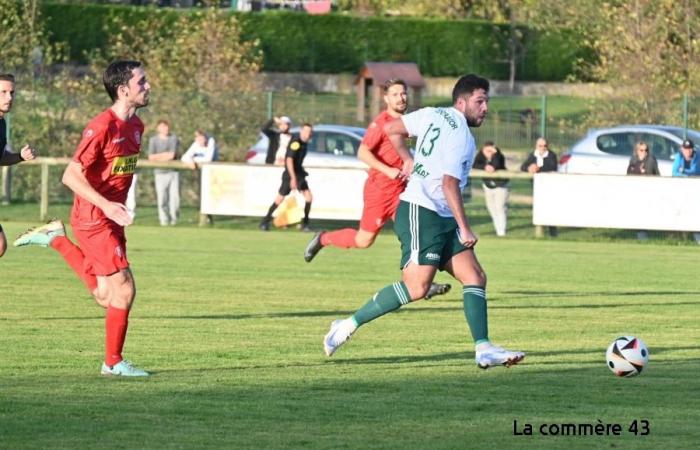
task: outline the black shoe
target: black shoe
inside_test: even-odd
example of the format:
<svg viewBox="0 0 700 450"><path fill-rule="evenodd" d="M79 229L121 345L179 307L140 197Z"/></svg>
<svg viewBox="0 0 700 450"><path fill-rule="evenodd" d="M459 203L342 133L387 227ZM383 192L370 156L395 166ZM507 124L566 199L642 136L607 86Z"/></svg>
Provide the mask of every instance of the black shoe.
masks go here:
<svg viewBox="0 0 700 450"><path fill-rule="evenodd" d="M444 284L432 283L428 291L424 298L427 300L437 295L443 295L449 292L451 288L451 284Z"/></svg>
<svg viewBox="0 0 700 450"><path fill-rule="evenodd" d="M304 254L304 258L306 262L311 262L316 255L323 247L321 243L321 237L324 231L319 231L321 232L317 232L307 245Z"/></svg>
<svg viewBox="0 0 700 450"><path fill-rule="evenodd" d="M260 223L259 228L262 231L269 231L270 227L270 223L266 221L264 221Z"/></svg>

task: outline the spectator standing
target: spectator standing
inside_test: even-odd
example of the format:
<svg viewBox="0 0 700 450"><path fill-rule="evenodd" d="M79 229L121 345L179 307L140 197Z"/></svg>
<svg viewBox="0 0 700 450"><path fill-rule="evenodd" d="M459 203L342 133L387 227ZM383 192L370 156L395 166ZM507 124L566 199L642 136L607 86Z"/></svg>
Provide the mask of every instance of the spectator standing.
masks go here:
<svg viewBox="0 0 700 450"><path fill-rule="evenodd" d="M656 158L650 154L649 147L647 143L643 141L640 141L635 144L635 149L633 155L631 156L627 171L627 175L660 175Z"/></svg>
<svg viewBox="0 0 700 450"><path fill-rule="evenodd" d="M675 155L672 170L672 175L675 177L693 177L700 176L700 158L695 148L693 141L689 139L685 139L681 145L680 152ZM700 232L694 232L693 236L696 243L700 244Z"/></svg>
<svg viewBox="0 0 700 450"><path fill-rule="evenodd" d="M217 159L216 143L214 138L210 136L202 129L197 129L194 134L194 141L185 153L181 158L181 161L188 165L192 169L198 169L198 163L212 162Z"/></svg>
<svg viewBox="0 0 700 450"><path fill-rule="evenodd" d="M521 167L521 171L533 174L544 172L553 172L557 171L558 165L557 155L549 149L548 141L545 138L541 137L536 140L536 148L527 158ZM557 228L553 226L548 227L549 235L553 237L557 236L558 232Z"/></svg>
<svg viewBox="0 0 700 450"><path fill-rule="evenodd" d="M177 170L165 169L154 169L155 186L157 199L159 221L161 226L175 225L179 214L180 201L179 182L179 173ZM179 147L179 141L176 135L170 133L170 126L168 121L162 119L158 121L156 128L157 134L149 138L148 155L149 161L162 162L175 161Z"/></svg>
<svg viewBox="0 0 700 450"><path fill-rule="evenodd" d="M274 117L263 125L261 131L268 137L269 143L265 162L266 164L285 165L286 154L288 146L292 139L292 134L290 130L292 122L290 118L286 116Z"/></svg>
<svg viewBox="0 0 700 450"><path fill-rule="evenodd" d="M507 207L509 195L509 179L487 178L482 179L482 185L484 192L486 205L493 222L494 228L497 236L502 237L506 235L507 221ZM473 164L473 169L480 169L490 173L506 169L505 157L498 147L492 142L488 141L483 146L475 158Z"/></svg>
<svg viewBox="0 0 700 450"><path fill-rule="evenodd" d="M627 171L627 175L639 175L656 176L660 175L656 158L650 153L648 144L643 141L639 141L635 144L635 148L630 160ZM637 233L637 240L648 240L648 234L646 230L639 230Z"/></svg>
<svg viewBox="0 0 700 450"><path fill-rule="evenodd" d="M672 168L672 175L675 177L683 177L700 176L700 163L698 153L694 148L694 143L689 139L687 139L682 142L680 150L675 156Z"/></svg>

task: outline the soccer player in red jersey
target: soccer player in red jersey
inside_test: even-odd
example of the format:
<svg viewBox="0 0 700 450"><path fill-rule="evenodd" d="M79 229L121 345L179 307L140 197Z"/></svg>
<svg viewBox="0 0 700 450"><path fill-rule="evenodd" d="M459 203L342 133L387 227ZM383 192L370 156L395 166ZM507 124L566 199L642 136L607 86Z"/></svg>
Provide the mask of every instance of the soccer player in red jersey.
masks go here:
<svg viewBox="0 0 700 450"><path fill-rule="evenodd" d="M150 86L140 61L115 61L108 66L103 75L103 84L114 104L91 120L83 132L81 140L71 161L65 171L61 181L75 193L70 222L78 245L67 239L62 221L56 219L43 226L25 232L14 241L14 246L33 245L50 246L58 251L87 287L99 305L106 309L105 327L106 335L105 359L101 369L101 375L144 377L150 375L121 357L127 330L129 313L135 297L135 284L127 258L124 228L133 222L124 205L136 166L145 126L136 114L137 109L148 105Z"/></svg>
<svg viewBox="0 0 700 450"><path fill-rule="evenodd" d="M404 162L384 131L384 124L400 117L407 111L407 87L405 81L393 77L383 84L384 98L387 108L375 118L369 126L358 150L358 158L369 166L369 174L363 190L364 206L358 230L351 228L347 228L331 232L320 231L312 238L305 250L304 258L309 263L323 247L330 246L342 248L367 248L371 246L385 223L394 218L399 202L399 196L405 189L407 180L403 171ZM433 283L426 298L449 292L450 284L442 285Z"/></svg>

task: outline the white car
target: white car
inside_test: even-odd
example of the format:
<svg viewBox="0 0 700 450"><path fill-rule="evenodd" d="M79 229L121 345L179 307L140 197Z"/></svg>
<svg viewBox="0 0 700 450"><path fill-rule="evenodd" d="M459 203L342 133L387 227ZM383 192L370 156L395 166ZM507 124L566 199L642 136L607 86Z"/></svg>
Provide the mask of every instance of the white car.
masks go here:
<svg viewBox="0 0 700 450"><path fill-rule="evenodd" d="M569 151L561 155L558 169L559 173L584 174L623 175L627 173L627 168L636 142L642 140L647 143L653 155L657 160L660 173L664 176L671 176L673 158L678 151L686 133L688 138L696 142L696 151L700 151L700 132L672 126L652 125L630 125L609 128L593 129L589 131L588 135L572 146Z"/></svg>
<svg viewBox="0 0 700 450"><path fill-rule="evenodd" d="M346 167L367 169L366 165L357 158L357 152L361 141L365 133L365 128L338 125L318 124L313 126L313 135L307 147L307 153L304 163L304 167ZM261 132L258 140L249 150L245 159L248 164L264 164L267 152L269 139ZM300 127L291 127L292 134L298 135Z"/></svg>

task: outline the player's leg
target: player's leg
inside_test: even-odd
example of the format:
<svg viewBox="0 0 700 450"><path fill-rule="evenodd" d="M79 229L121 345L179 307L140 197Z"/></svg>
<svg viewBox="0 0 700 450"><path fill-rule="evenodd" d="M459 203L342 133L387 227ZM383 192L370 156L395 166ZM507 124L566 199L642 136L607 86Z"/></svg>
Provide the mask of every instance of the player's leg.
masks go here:
<svg viewBox="0 0 700 450"><path fill-rule="evenodd" d="M419 207L402 202L397 213L395 228L396 233L401 243L402 253L401 265L402 269L402 281L391 284L381 289L357 311L347 319L334 321L329 332L324 339L324 349L327 356L331 356L361 326L401 307L409 302L419 300L424 297L436 272L440 259L432 257L445 245L440 240L433 237L434 231L432 219L425 209L418 211Z"/></svg>
<svg viewBox="0 0 700 450"><path fill-rule="evenodd" d="M282 181L280 187L276 196L267 213L263 218L260 223L259 228L263 231L269 231L270 225L272 221L272 215L282 202L285 196L291 192L290 179L285 172L282 177Z"/></svg>
<svg viewBox="0 0 700 450"><path fill-rule="evenodd" d="M313 200L313 196L311 191L305 178L302 178L299 182L298 188L301 192L305 200L304 215L301 226L301 230L305 232L310 232L311 230L309 227L309 216Z"/></svg>
<svg viewBox="0 0 700 450"><path fill-rule="evenodd" d="M479 262L473 249L464 249L456 235L451 248L446 250L452 254L444 268L448 272L463 285L463 304L465 317L469 326L475 344L476 360L479 367L484 369L498 365L510 366L518 363L525 357L524 353L520 352L509 351L501 347L493 345L489 339L487 305L485 288L486 288L487 277Z"/></svg>
<svg viewBox="0 0 700 450"><path fill-rule="evenodd" d="M174 171L168 176L170 177L169 192L169 205L170 209L169 213L170 217L170 225L175 225L179 219L180 205L180 201L179 172Z"/></svg>
<svg viewBox="0 0 700 450"><path fill-rule="evenodd" d="M1 258L4 254L6 250L7 246L7 241L1 223L0 225L0 256Z"/></svg>
<svg viewBox="0 0 700 450"><path fill-rule="evenodd" d="M169 188L169 178L168 174L159 173L155 173L154 177L155 179L155 185L157 201L158 214L160 225L165 226L169 225L171 218L169 214L169 198L168 194Z"/></svg>
<svg viewBox="0 0 700 450"><path fill-rule="evenodd" d="M37 246L50 247L58 252L69 266L84 283L89 292L94 293L97 287L97 280L86 263L84 254L81 248L74 243L66 236L65 227L61 220L54 219L44 225L30 229L18 236L13 244L15 247L24 246Z"/></svg>
<svg viewBox="0 0 700 450"><path fill-rule="evenodd" d="M306 262L310 262L323 247L330 246L346 249L355 248L369 248L374 242L386 221L394 216L398 203L398 194L392 197L384 194L367 179L364 187L363 198L363 210L359 229L346 228L330 232L320 231L310 240L305 249L304 258Z"/></svg>

